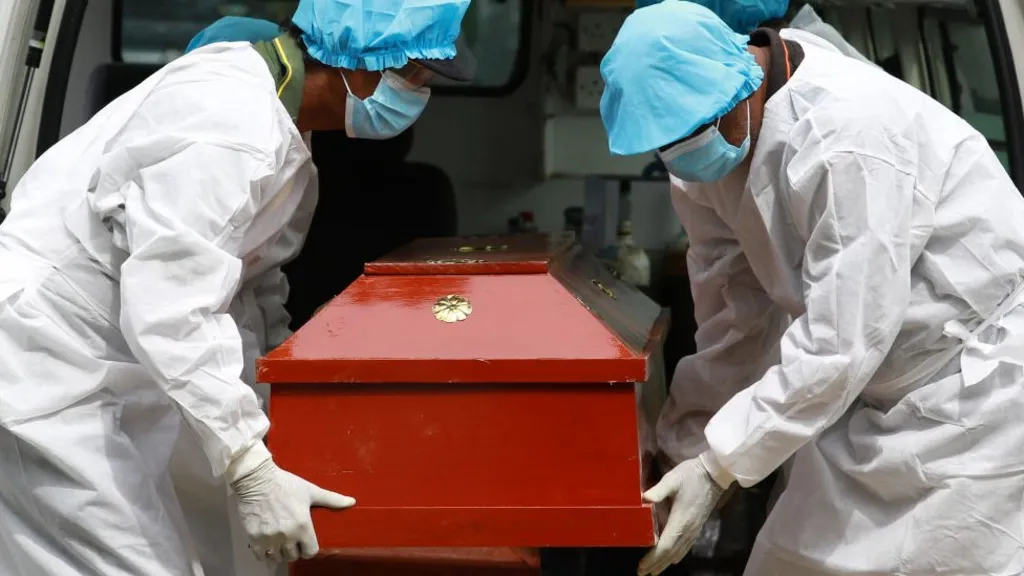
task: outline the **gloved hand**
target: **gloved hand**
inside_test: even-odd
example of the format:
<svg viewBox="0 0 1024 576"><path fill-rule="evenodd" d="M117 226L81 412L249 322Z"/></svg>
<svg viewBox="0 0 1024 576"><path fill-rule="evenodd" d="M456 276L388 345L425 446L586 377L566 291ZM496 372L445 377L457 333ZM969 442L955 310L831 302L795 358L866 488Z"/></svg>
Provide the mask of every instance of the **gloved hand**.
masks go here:
<svg viewBox="0 0 1024 576"><path fill-rule="evenodd" d="M292 562L300 558L310 558L320 552L311 518L310 506L320 506L335 509L344 509L356 505L353 498L325 490L279 468L262 442L256 442L252 447L236 458L228 468L227 479L236 495L242 524L250 539L250 547L260 560Z"/></svg>
<svg viewBox="0 0 1024 576"><path fill-rule="evenodd" d="M643 494L644 502L658 504L670 498L672 502L670 511L655 548L648 552L640 562L637 573L641 576L649 574L658 575L669 566L679 562L689 551L719 500L733 481L732 476L719 465L713 454L706 452L697 458L686 460L671 470L652 488Z"/></svg>

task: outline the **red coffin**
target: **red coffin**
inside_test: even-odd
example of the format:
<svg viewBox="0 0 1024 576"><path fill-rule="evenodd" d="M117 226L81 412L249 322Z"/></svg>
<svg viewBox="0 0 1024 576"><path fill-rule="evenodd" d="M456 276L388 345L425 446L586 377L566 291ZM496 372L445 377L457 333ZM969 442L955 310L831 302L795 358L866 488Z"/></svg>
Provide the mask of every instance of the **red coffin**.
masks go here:
<svg viewBox="0 0 1024 576"><path fill-rule="evenodd" d="M612 546L650 546L656 539L652 509L640 501L652 439L649 430L665 393L660 353L668 316L644 294L614 278L600 263L563 236L519 235L506 237L419 240L364 268L366 272L287 341L259 362L258 380L271 384L271 449L280 466L329 489L355 496L359 505L347 511L314 510L314 520L322 549L398 547L515 548Z"/></svg>

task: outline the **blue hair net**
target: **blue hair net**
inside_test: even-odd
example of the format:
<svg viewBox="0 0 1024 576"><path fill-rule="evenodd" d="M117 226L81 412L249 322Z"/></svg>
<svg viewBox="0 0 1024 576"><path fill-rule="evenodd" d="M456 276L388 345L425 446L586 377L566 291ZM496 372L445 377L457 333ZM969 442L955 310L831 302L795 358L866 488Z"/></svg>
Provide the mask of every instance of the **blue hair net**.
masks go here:
<svg viewBox="0 0 1024 576"><path fill-rule="evenodd" d="M762 23L769 20L783 18L787 11L790 0L690 0L709 9L722 19L727 25L735 31L742 34L748 34L754 30ZM636 0L637 9L657 4L663 0ZM686 1L684 0L664 0L668 1Z"/></svg>
<svg viewBox="0 0 1024 576"><path fill-rule="evenodd" d="M455 41L459 35L462 20L471 0L301 0L292 21L303 33L302 38L311 57L331 67L353 69L380 70L404 66L411 59L453 59L456 55Z"/></svg>
<svg viewBox="0 0 1024 576"><path fill-rule="evenodd" d="M272 40L281 34L281 30L278 24L266 20L244 17L228 16L220 19L198 33L190 42L185 51L187 53L204 46L219 42L227 42L242 41L255 42Z"/></svg>
<svg viewBox="0 0 1024 576"><path fill-rule="evenodd" d="M709 10L697 4L682 0L669 0L660 4L636 11L627 18L601 64L601 72L605 85L600 104L600 110L612 154L628 155L648 152L692 134L696 129L722 116L757 90L763 78L763 71L747 48L748 37L733 32Z"/></svg>

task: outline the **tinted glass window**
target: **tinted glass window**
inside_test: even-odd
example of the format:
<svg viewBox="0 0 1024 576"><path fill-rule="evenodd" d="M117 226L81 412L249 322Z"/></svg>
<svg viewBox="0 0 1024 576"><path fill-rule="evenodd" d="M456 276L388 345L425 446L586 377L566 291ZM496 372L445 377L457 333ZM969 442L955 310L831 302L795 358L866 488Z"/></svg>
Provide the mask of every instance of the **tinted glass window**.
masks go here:
<svg viewBox="0 0 1024 576"><path fill-rule="evenodd" d="M998 90L998 83L989 43L983 24L966 13L926 9L922 13L922 25L930 75L933 85L941 81L945 86L933 87L933 94L960 116L970 123L986 137L1008 170L1008 161L1004 118Z"/></svg>

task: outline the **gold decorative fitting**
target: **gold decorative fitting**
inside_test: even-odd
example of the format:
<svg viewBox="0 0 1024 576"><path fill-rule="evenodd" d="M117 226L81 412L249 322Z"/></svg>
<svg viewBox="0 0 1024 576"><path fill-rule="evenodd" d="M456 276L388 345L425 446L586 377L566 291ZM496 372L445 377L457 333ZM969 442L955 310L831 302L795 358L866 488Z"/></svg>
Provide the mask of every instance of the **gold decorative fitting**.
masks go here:
<svg viewBox="0 0 1024 576"><path fill-rule="evenodd" d="M616 299L616 296L613 290L607 287L597 279L592 279L591 281L594 286L601 291L605 293L605 294L613 299Z"/></svg>
<svg viewBox="0 0 1024 576"><path fill-rule="evenodd" d="M456 258L454 259L436 259L426 260L426 264L473 264L484 263L487 261L480 259L472 259Z"/></svg>
<svg viewBox="0 0 1024 576"><path fill-rule="evenodd" d="M446 323L454 323L467 319L472 312L472 304L465 298L458 295L448 295L438 300L433 306L432 311L435 318Z"/></svg>

